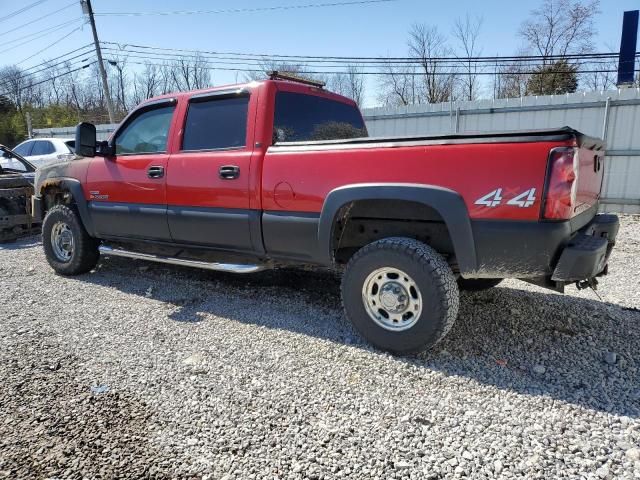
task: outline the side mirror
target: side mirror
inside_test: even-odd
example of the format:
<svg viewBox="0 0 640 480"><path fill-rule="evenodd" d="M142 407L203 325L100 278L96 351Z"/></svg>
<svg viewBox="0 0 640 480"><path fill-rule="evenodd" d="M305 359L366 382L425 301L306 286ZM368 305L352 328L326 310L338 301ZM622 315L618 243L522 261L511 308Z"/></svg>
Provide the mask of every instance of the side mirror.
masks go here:
<svg viewBox="0 0 640 480"><path fill-rule="evenodd" d="M75 153L80 156L87 157L94 157L96 154L96 129L95 125L85 122L77 124L75 139Z"/></svg>

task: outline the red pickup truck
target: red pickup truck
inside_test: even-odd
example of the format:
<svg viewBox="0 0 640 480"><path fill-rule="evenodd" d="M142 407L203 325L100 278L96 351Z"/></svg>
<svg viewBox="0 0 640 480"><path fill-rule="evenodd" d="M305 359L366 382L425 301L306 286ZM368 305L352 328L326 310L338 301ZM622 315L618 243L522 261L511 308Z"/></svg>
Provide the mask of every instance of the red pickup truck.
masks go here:
<svg viewBox="0 0 640 480"><path fill-rule="evenodd" d="M568 127L551 130L393 138L369 138L361 113L352 100L336 95L311 82L276 76L269 80L166 95L146 101L129 114L107 142L96 142L95 126L84 123L77 127L76 150L82 158L37 169L33 214L43 221L43 246L50 265L61 275L76 275L93 269L101 253L241 273L288 264L334 268L343 273L342 296L346 314L365 338L378 347L398 353L416 352L433 345L447 333L458 314L459 290L490 288L505 278L515 278L562 291L565 285L595 286L597 277L607 273L607 263L619 227L616 215L597 215L603 173L604 145Z"/></svg>

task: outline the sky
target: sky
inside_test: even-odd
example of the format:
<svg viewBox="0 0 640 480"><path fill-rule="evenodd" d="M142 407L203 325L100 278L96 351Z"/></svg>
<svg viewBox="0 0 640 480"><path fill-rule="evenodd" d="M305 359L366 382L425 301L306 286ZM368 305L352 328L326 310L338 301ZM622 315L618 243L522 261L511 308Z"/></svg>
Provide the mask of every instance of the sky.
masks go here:
<svg viewBox="0 0 640 480"><path fill-rule="evenodd" d="M449 35L456 18L467 14L483 17L483 24L479 40L483 55L513 55L521 43L517 35L521 23L541 1L487 0L397 0L386 3L256 12L155 16L96 16L99 37L103 41L174 48L270 54L341 56L404 56L407 52L407 32L415 22L436 25L442 33ZM83 16L78 0L45 0L34 8L3 21L4 16L30 4L35 0L0 0L0 66L20 62L22 68L40 64L44 60L61 55L92 41L91 29L87 23L76 31L82 22L69 24L32 41L7 42ZM336 0L241 0L227 1L181 0L92 0L94 12L144 12L161 11L235 9L331 2ZM596 51L610 51L619 47L623 11L640 8L640 0L601 0L601 12L597 18ZM212 72L213 84L235 83L236 74L229 72ZM368 78L366 106L375 105L375 78ZM45 15L48 17L11 32L5 32Z"/></svg>

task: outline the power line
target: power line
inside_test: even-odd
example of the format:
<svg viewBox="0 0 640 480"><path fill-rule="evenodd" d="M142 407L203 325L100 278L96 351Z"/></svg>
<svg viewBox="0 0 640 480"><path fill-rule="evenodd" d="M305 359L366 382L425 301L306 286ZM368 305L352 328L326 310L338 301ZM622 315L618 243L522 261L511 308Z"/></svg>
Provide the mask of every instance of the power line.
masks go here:
<svg viewBox="0 0 640 480"><path fill-rule="evenodd" d="M3 31L0 36L3 36L37 22L43 19L48 18L52 15L66 9L78 4L75 1L71 3L54 11L23 24L16 27L12 29Z"/></svg>
<svg viewBox="0 0 640 480"><path fill-rule="evenodd" d="M32 77L40 73L51 69L61 65L69 65L70 68L79 62L72 61L78 58L87 55L92 52L86 51L92 44L88 44L83 47L76 49L54 58L46 61L41 64L37 65L21 70L22 75L12 80L22 80L29 77ZM85 51L77 55L67 58L57 63L51 64L51 62L68 56L83 49L86 50ZM0 81L0 86L7 84L8 80ZM86 62L89 58L85 58L80 62ZM32 72L29 72L35 68L40 68Z"/></svg>
<svg viewBox="0 0 640 480"><path fill-rule="evenodd" d="M1 46L5 46L19 41L30 37L34 37L26 41L2 51L1 53L8 51L14 48L17 48L25 44L46 36L50 33L60 30L66 26L83 19L79 17L72 20L67 21L27 35L6 42L0 45ZM39 35L35 37L34 36L34 35Z"/></svg>
<svg viewBox="0 0 640 480"><path fill-rule="evenodd" d="M18 91L22 91L26 88L31 88L38 85L45 83L70 74L89 67L89 66L97 62L93 62L88 64L81 67L75 68L77 69L70 70L59 75L42 80L36 83L31 84L26 87L20 88L19 87ZM6 91L0 94L0 96L5 96L14 92L10 91Z"/></svg>
<svg viewBox="0 0 640 480"><path fill-rule="evenodd" d="M48 59L39 64L28 67L26 67L21 71L26 72L32 70L35 68L39 68L43 66L47 66L47 67L51 66L49 63L68 56L74 53L78 52L82 50L86 50L87 48L92 46L92 43L88 43L83 46L70 51L66 53L50 59ZM59 63L60 64L64 63L69 60L88 54L90 52L84 52L74 57L67 59Z"/></svg>
<svg viewBox="0 0 640 480"><path fill-rule="evenodd" d="M0 17L0 22L4 21L20 14L38 5L43 3L48 0L39 0L35 2L26 6L7 15L3 17Z"/></svg>
<svg viewBox="0 0 640 480"><path fill-rule="evenodd" d="M300 73L306 75L323 75L346 74L354 73L355 75L378 76L388 75L388 72L378 71L360 71L356 72L340 71L327 71L318 70L314 71L305 71ZM395 72L396 75L415 76L440 76L465 75L465 73L448 71L438 72L432 72L426 75L424 72L408 71L403 72ZM209 67L201 66L202 69L213 71L224 71L254 73L264 73L264 69L258 68L242 68L220 67ZM595 70L584 70L578 73L610 73L617 72L617 70L611 70L597 69ZM142 62L132 61L128 63L139 65L162 66L167 64L148 62ZM525 75L544 74L543 72L533 70L529 71L516 71L517 74ZM573 70L554 70L548 73L558 74L569 73L575 73ZM485 72L477 72L473 75L495 75L495 72Z"/></svg>
<svg viewBox="0 0 640 480"><path fill-rule="evenodd" d="M152 15L157 16L180 15L207 14L247 13L251 13L269 11L292 10L329 7L333 7L385 3L395 2L399 0L359 0L355 1L334 2L326 3L318 3L298 5L286 5L267 7L241 8L231 9L207 10L194 10L190 11L184 10L157 12L95 12L94 16L143 16Z"/></svg>
<svg viewBox="0 0 640 480"><path fill-rule="evenodd" d="M217 51L195 50L189 49L169 48L135 44L122 44L115 42L101 41L101 44L106 44L115 45L122 49L125 49L130 47L135 48L179 52L189 52L193 54L224 55L248 57L252 57L258 59L270 58L275 59L292 59L312 61L313 60L330 60L354 62L359 60L366 61L415 61L416 59L412 57L372 57L324 56L288 55L278 54ZM498 56L482 57L484 56L472 57L471 60L479 62L495 62L496 60L513 61L546 60L546 61L561 60L589 59L608 58L617 58L618 52L605 52L603 53L573 54L565 55L552 55L548 56L536 55ZM469 59L465 57L437 57L436 60L441 61L468 61Z"/></svg>
<svg viewBox="0 0 640 480"><path fill-rule="evenodd" d="M33 74L27 75L6 79L0 83L0 89L5 88L12 83L19 82L23 80L27 79L27 81L39 78ZM60 74L66 74L70 69L74 68L87 65L91 65L91 63L86 63L88 59L82 59L84 60L70 62L64 66L68 69ZM40 77L43 81L51 80L58 77L54 75L53 77L46 77L48 78ZM30 87L35 84L30 83L25 85L22 89L25 89ZM49 68L43 68L40 72L48 71L52 70Z"/></svg>
<svg viewBox="0 0 640 480"><path fill-rule="evenodd" d="M51 43L47 46L35 53L24 59L20 61L15 63L15 65L19 65L43 52L56 45L74 33L82 28L82 25L81 25L64 34L63 36Z"/></svg>
<svg viewBox="0 0 640 480"><path fill-rule="evenodd" d="M173 61L188 60L208 61L205 63L221 65L238 65L262 67L266 63L270 61L279 62L277 58L266 57L258 58L219 56L204 55L199 52L195 54L184 54L157 52L149 53L145 51L131 48L117 49L110 47L103 47L103 50L112 54L119 54L126 53L127 57L142 58ZM421 67L421 60L417 59L398 61L360 61L350 62L334 60L317 60L301 59L300 66L309 66L318 63L320 68L343 68L347 66L370 67ZM454 61L448 60L441 62L437 58L428 60L439 68L467 68L468 60L464 58ZM547 66L539 60L533 61L527 59L524 62L528 68ZM491 67L514 67L513 62L503 61L499 63L489 62ZM602 58L587 62L592 65L603 64L610 64L615 57L607 60ZM483 68L476 65L475 68Z"/></svg>

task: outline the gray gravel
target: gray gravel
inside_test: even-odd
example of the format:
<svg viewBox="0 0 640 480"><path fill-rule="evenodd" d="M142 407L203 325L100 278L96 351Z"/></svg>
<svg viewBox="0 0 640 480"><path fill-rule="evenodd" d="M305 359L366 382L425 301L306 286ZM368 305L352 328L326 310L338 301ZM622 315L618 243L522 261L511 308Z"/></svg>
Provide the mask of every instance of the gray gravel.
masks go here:
<svg viewBox="0 0 640 480"><path fill-rule="evenodd" d="M0 250L0 477L15 478L316 478L640 478L640 218L625 216L609 275L601 283L602 302L592 292L569 289L565 296L511 280L488 292L462 295L460 317L447 338L431 353L404 360L373 350L358 337L341 313L337 279L330 274L280 271L241 277L106 258L93 273L74 278L56 277L46 263L36 237Z"/></svg>

